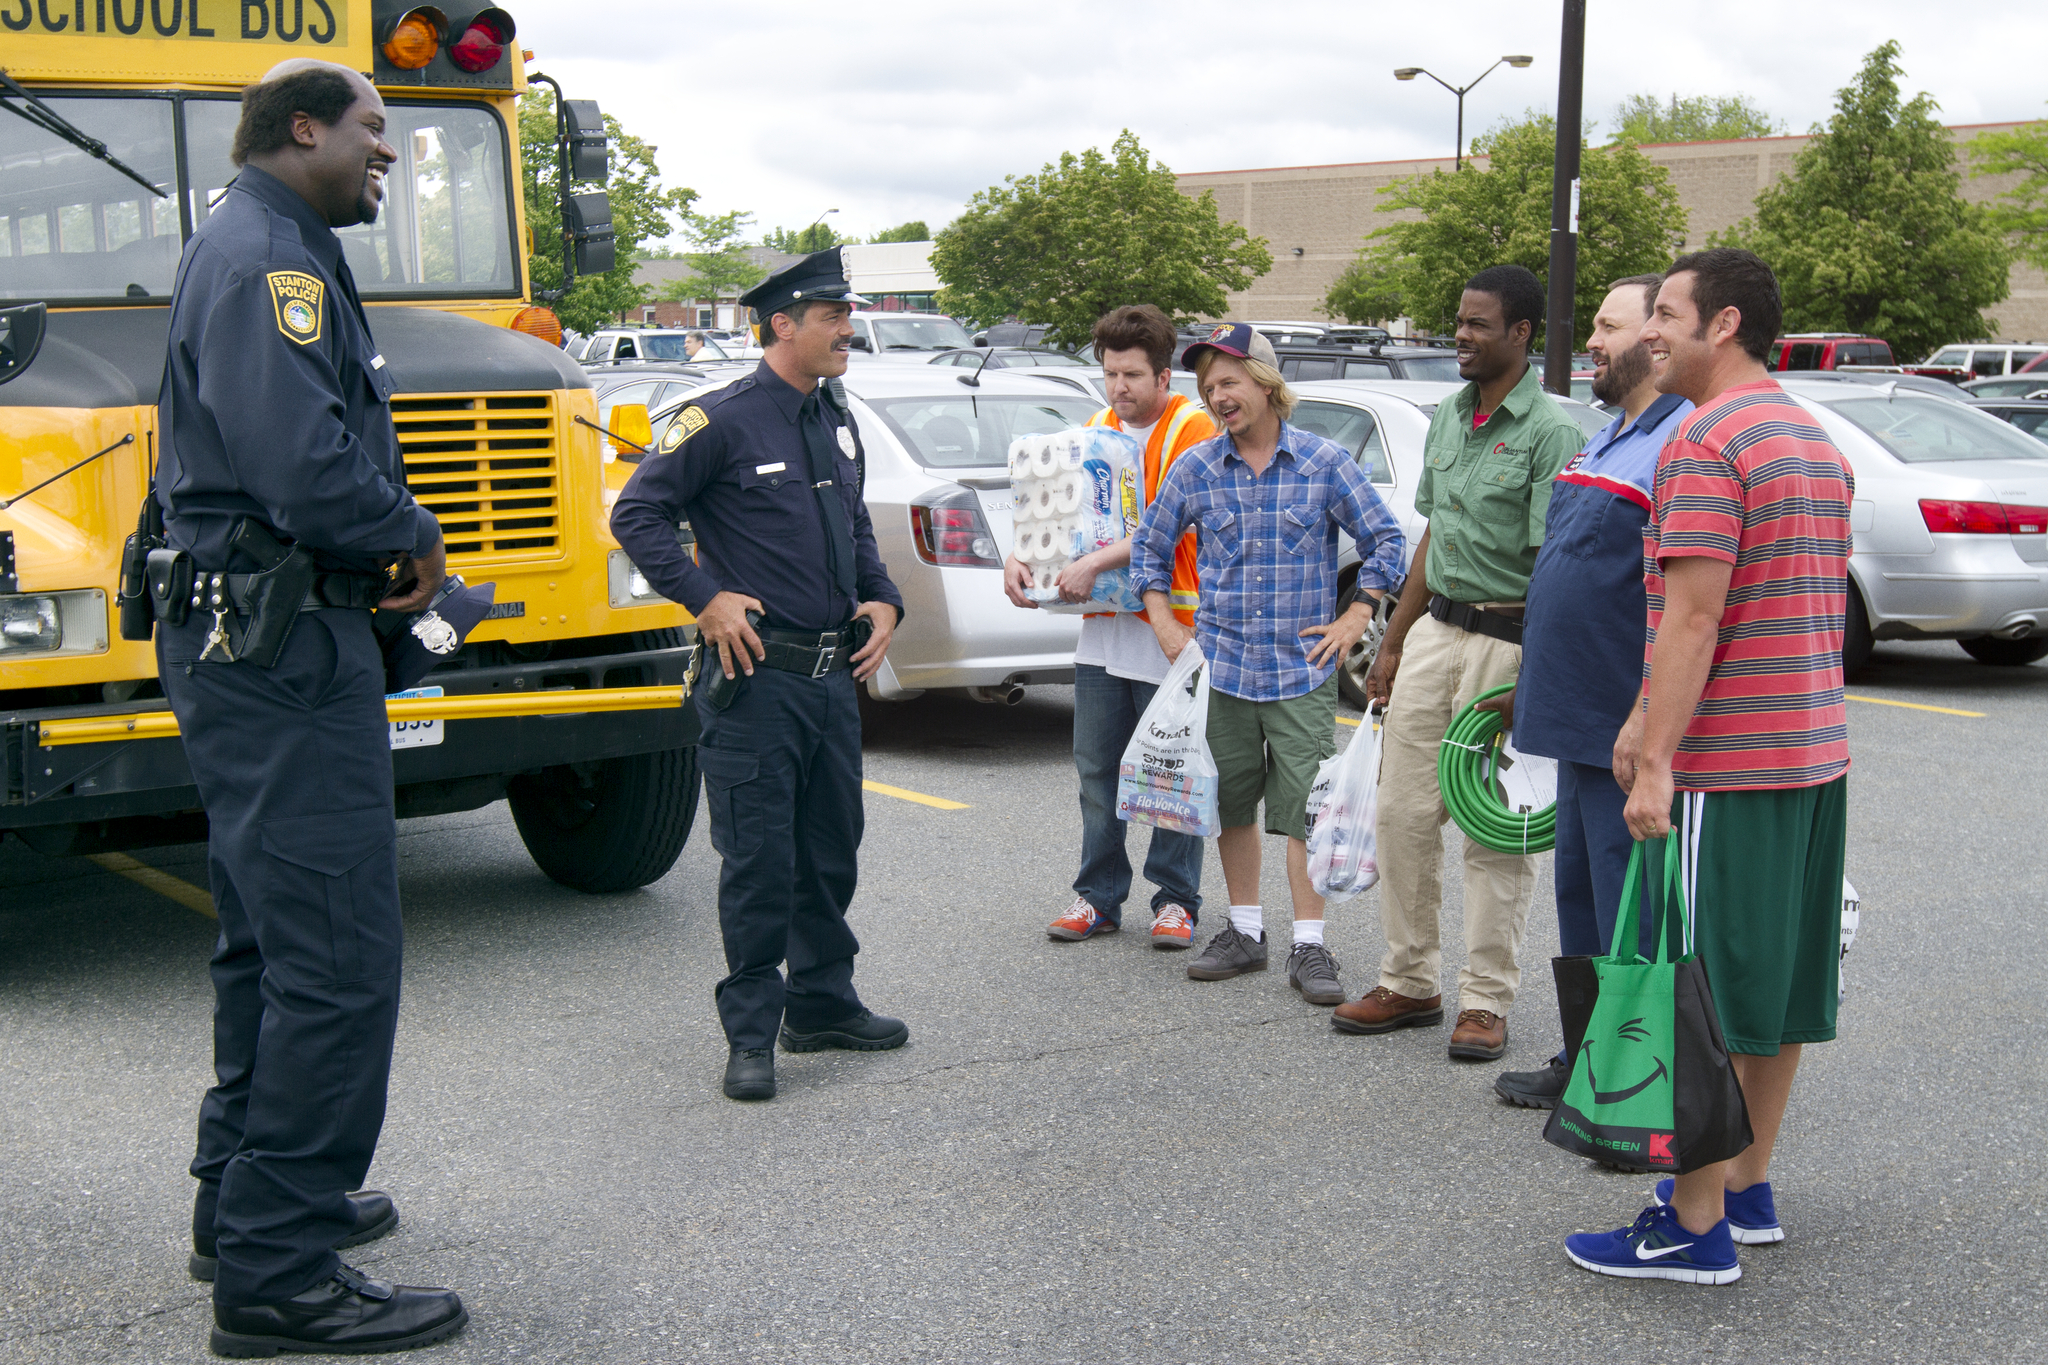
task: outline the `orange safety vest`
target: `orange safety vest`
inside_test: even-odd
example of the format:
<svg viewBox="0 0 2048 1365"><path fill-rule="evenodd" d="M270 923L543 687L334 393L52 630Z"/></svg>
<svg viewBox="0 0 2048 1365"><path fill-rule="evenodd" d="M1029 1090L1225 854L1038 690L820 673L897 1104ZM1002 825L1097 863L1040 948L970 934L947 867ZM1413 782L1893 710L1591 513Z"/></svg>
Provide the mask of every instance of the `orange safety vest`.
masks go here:
<svg viewBox="0 0 2048 1365"><path fill-rule="evenodd" d="M1143 456L1144 500L1148 507L1155 498L1168 467L1187 449L1218 434L1206 411L1180 393L1170 393L1164 410L1151 431ZM1176 548L1169 592L1171 609L1182 624L1193 626L1198 594L1196 535L1190 528ZM1086 423L1121 430L1125 427L1112 408L1105 408ZM1113 615L1117 613L1088 613L1092 615Z"/></svg>

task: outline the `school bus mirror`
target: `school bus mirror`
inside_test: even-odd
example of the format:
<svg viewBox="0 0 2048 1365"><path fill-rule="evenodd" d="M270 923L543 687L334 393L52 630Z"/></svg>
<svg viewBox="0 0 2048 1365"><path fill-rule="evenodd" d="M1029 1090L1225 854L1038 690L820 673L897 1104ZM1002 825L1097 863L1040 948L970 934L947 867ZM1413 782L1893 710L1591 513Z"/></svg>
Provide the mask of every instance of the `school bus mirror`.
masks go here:
<svg viewBox="0 0 2048 1365"><path fill-rule="evenodd" d="M564 100L563 104L564 118L563 135L568 145L570 178L579 181L607 181L609 172L608 139L598 102L591 100Z"/></svg>
<svg viewBox="0 0 2048 1365"><path fill-rule="evenodd" d="M31 365L39 352L46 331L46 304L39 302L33 304L0 310L0 385L17 377Z"/></svg>

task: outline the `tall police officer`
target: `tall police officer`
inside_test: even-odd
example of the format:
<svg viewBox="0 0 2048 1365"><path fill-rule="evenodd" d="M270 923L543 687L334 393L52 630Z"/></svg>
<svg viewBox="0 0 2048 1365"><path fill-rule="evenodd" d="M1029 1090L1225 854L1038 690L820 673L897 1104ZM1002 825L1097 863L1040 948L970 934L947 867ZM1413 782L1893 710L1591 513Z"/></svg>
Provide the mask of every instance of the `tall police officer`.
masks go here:
<svg viewBox="0 0 2048 1365"><path fill-rule="evenodd" d="M613 533L655 589L693 611L706 652L695 699L704 729L699 749L713 842L723 860L718 903L729 972L714 994L731 1049L722 1089L733 1100L769 1099L776 1093L772 1043L796 1052L831 1047L870 1051L900 1047L909 1037L905 1023L866 1011L851 983L858 942L846 923L863 823L857 684L880 667L903 606L879 556L860 486L857 432L822 381L845 373L853 294L838 248L808 255L743 296L760 323L765 355L755 373L682 410L625 487L612 514ZM701 563L680 547L675 528L685 516L695 532Z"/></svg>
<svg viewBox="0 0 2048 1365"><path fill-rule="evenodd" d="M388 399L393 388L333 228L375 220L395 151L385 143L385 105L365 78L338 65L286 62L245 91L232 155L242 172L185 249L171 314L169 356L159 401L165 442L156 490L169 544L150 565L159 669L210 824L209 873L221 931L214 957L216 1083L202 1102L195 1160L194 1275L214 1279L214 1351L230 1355L406 1349L451 1336L468 1318L456 1294L372 1281L341 1262L335 1249L383 1234L398 1218L383 1194L359 1192L382 1127L399 994L401 938L384 671L370 609L417 610L445 577L438 523L407 494ZM289 547L299 553L293 580L266 574ZM287 580L302 584L285 602L274 588ZM262 643L289 625L273 657ZM190 599L173 551L186 555Z"/></svg>

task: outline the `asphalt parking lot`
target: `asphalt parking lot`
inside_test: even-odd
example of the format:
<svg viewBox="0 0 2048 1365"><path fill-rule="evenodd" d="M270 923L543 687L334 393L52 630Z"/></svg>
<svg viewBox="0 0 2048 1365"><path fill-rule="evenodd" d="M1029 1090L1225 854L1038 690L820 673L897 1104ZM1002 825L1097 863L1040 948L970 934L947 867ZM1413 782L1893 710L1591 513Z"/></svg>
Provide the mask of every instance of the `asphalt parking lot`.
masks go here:
<svg viewBox="0 0 2048 1365"><path fill-rule="evenodd" d="M1492 1099L1496 1071L1537 1065L1556 1043L1547 857L1505 1063L1450 1063L1442 1030L1339 1036L1273 972L1201 985L1137 933L1064 945L1042 931L1067 901L1079 826L1068 754L1071 693L1042 687L1010 711L937 697L876 713L866 745L870 781L942 804L871 792L857 926L864 996L913 1026L898 1053L782 1056L777 1101L741 1107L718 1095L716 862L701 824L674 872L646 891L592 899L553 886L531 866L502 806L401 827L408 964L389 1119L371 1183L397 1197L403 1225L350 1257L375 1276L461 1289L474 1321L435 1361L1365 1362L1654 1360L2037 1361L2048 1357L2048 1183L2036 1151L2048 1136L2048 1052L2039 1041L2048 667L1986 669L1947 645L1883 645L1851 690L1850 875L1864 898L1839 1042L1810 1049L1773 1173L1786 1242L1741 1250L1745 1278L1728 1288L1599 1279L1564 1259L1565 1233L1626 1224L1646 1201L1650 1179L1609 1172L1542 1143L1540 1115ZM206 1356L207 1292L185 1277L192 1117L209 1076L209 925L179 886L205 881L200 849L149 850L135 862L47 859L10 840L0 865L0 1362L194 1362ZM1376 982L1377 893L1332 911L1329 940L1353 997ZM1277 946L1288 938L1277 841L1269 841L1265 899ZM1458 911L1450 877L1445 981L1455 984Z"/></svg>

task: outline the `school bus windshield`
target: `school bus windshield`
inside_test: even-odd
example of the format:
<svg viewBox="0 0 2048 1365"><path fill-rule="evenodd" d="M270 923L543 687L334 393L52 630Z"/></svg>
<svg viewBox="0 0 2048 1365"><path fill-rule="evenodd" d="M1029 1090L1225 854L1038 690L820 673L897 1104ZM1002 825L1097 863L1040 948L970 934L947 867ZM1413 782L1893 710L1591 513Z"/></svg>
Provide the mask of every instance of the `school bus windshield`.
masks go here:
<svg viewBox="0 0 2048 1365"><path fill-rule="evenodd" d="M152 183L175 194L158 199L112 167L23 119L0 112L0 299L82 303L169 299L185 235L203 221L235 173L229 154L240 109L237 99L195 96L88 96L41 93L46 104ZM398 153L378 221L339 232L352 274L365 299L507 297L520 295L505 128L493 109L481 104L390 104L386 139Z"/></svg>

